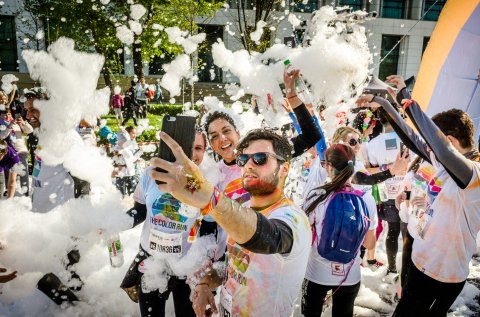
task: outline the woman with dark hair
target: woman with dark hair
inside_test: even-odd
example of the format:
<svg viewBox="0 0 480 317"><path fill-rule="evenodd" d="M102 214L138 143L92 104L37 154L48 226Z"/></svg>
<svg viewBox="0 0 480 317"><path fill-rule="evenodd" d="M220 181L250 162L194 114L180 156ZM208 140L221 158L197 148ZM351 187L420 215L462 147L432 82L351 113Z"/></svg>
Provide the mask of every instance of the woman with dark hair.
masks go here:
<svg viewBox="0 0 480 317"><path fill-rule="evenodd" d="M226 113L221 111L214 111L206 116L204 127L205 132L210 145L215 153L216 157L220 159L218 165L220 180L216 185L227 197L235 200L240 203L244 203L250 200L250 194L243 188L241 168L236 163L235 149L241 137L233 118ZM293 144L294 152L291 157L296 157L302 154L317 143L321 137L313 119L308 110L301 100L296 95L294 82L299 77L299 70L292 71L294 72L284 74L284 81L287 93L286 96L288 101L294 112L300 126L302 133L291 140ZM219 236L219 248L216 256L222 256L224 252L226 240L222 242L223 238ZM208 221L214 221L208 217L204 217Z"/></svg>
<svg viewBox="0 0 480 317"><path fill-rule="evenodd" d="M336 193L343 192L354 192L350 181L355 172L355 153L349 146L341 144L334 144L325 152L326 169L331 181L313 190L307 197L303 208L308 216L314 232L314 242L312 246L303 287L302 312L303 316L321 316L323 307L328 291L332 290L333 304L332 317L346 316L353 316L354 301L360 288L360 267L361 261L359 249L349 264L343 264L328 260L320 255L317 248L322 235L323 225L326 215L327 207ZM372 205L365 202L366 197L355 195L355 199L360 200L360 212L370 219L374 219L377 208L367 207ZM372 248L375 243L375 237L374 230L376 225L375 221L370 221L367 232L364 237L363 245L368 248ZM356 232L348 232L352 235L361 234ZM330 208L327 212L334 212Z"/></svg>

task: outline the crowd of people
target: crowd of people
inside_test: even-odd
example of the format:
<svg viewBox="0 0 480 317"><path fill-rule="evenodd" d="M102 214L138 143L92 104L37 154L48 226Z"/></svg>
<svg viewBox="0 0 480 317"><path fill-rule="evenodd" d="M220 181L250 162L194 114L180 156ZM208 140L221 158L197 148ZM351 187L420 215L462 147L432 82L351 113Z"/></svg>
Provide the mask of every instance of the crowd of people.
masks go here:
<svg viewBox="0 0 480 317"><path fill-rule="evenodd" d="M284 73L285 96L284 107L293 121L281 129L258 128L241 135L234 117L221 110L210 111L198 121L191 158L169 135L162 132L159 137L175 154L175 163L154 158L146 165L136 141L136 127L129 126L114 133L104 122L98 124L99 135L109 141L115 170L111 178L123 195L133 195L133 206L126 212L132 219L132 227L142 225L139 248L120 286L139 307L142 316L164 316L167 299L172 292L176 316L210 316L213 312L225 316L291 316L297 296L301 293L301 311L304 316L321 316L326 302L332 298L332 316L353 316L354 303L361 286L361 266L374 271L385 265L376 259L375 247L382 231L386 230L387 274L400 279L395 316L445 316L465 284L469 271L469 263L477 247L476 240L480 227L480 156L474 145L474 127L468 113L454 109L428 117L413 99L402 78L393 74L386 79L394 88L383 95L363 95L357 99L354 118L343 120L330 139L324 132L325 119L317 106L304 103L305 92L297 91L298 69ZM90 188L89 184L72 176L62 164L54 166L44 165L36 150L35 129L41 129L41 114L34 101L49 99L48 93L40 88L25 91L23 106L19 97L2 96L0 114L0 146L1 190L8 200L19 194L32 197L32 211L48 212L70 199L88 195ZM193 276L182 275L171 264L167 289L163 290L147 286L144 262L150 257L169 256L180 258L185 257L198 237L214 235L216 247L208 262L197 268ZM161 88L149 89L143 77L122 95L118 89L114 92L111 105L119 125L145 117L149 98L161 101ZM302 202L297 206L287 194L285 186L295 160L301 158L308 162L302 165ZM70 281L77 280L76 288L64 289L53 300L59 303L79 300L74 293L84 282L72 269ZM96 145L95 127L81 121L78 128L79 141ZM215 160L214 182L201 167L205 157ZM69 266L81 260L77 250L69 253ZM403 240L401 268L397 267L400 232ZM39 289L52 281L53 276L45 276L39 283ZM0 276L1 283L16 278L15 273ZM408 117L418 131L406 123ZM56 200L50 199L51 193L56 193Z"/></svg>

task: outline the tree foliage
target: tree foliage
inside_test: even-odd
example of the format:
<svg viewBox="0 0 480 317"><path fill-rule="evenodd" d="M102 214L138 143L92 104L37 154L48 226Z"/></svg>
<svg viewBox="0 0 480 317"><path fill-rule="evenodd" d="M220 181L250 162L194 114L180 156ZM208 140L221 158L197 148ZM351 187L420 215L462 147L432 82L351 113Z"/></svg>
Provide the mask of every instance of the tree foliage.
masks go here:
<svg viewBox="0 0 480 317"><path fill-rule="evenodd" d="M236 15L234 18L238 27L241 42L245 49L250 53L253 51L259 52L263 52L272 45L272 33L268 27L277 24L272 18L274 11L282 1L280 0L236 0L232 2ZM267 23L267 25L264 30L257 44L251 38L251 33L254 32L259 21L263 21ZM253 15L249 14L252 9L253 11Z"/></svg>
<svg viewBox="0 0 480 317"><path fill-rule="evenodd" d="M113 0L109 1L91 0L24 0L24 7L37 19L43 23L47 45L63 35L75 40L77 50L89 52L94 51L105 56L105 64L102 72L107 85L112 87L112 75L124 72L124 54L132 54L135 74L142 76L144 65L152 60L154 56L175 55L182 51L179 46L168 41L166 33L158 29L158 26L167 27L176 26L193 34L198 31L198 21L202 22L202 17L212 17L221 4L213 1L199 0L138 0L134 3L143 5L147 11L139 20L142 26L142 33L134 35L134 42L130 48L126 48L122 42L116 37L116 28L121 25L127 25L130 19L130 5L134 2L129 0Z"/></svg>

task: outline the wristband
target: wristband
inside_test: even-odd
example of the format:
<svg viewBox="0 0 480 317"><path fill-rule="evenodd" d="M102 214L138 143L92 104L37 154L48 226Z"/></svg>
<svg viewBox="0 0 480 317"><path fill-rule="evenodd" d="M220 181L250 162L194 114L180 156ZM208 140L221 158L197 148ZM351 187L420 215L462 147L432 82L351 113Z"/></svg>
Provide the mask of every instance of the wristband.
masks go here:
<svg viewBox="0 0 480 317"><path fill-rule="evenodd" d="M209 289L210 288L208 284L209 283L204 282L202 283L195 284L197 285L195 287L202 285L206 285Z"/></svg>
<svg viewBox="0 0 480 317"><path fill-rule="evenodd" d="M412 99L405 101L403 105L403 109L405 110L414 102L416 102Z"/></svg>
<svg viewBox="0 0 480 317"><path fill-rule="evenodd" d="M290 97L287 97L287 99L292 99L298 96L296 95L294 95Z"/></svg>
<svg viewBox="0 0 480 317"><path fill-rule="evenodd" d="M220 190L216 187L214 187L213 193L211 198L210 201L207 206L201 209L201 215L204 216L211 212L216 206L220 198Z"/></svg>

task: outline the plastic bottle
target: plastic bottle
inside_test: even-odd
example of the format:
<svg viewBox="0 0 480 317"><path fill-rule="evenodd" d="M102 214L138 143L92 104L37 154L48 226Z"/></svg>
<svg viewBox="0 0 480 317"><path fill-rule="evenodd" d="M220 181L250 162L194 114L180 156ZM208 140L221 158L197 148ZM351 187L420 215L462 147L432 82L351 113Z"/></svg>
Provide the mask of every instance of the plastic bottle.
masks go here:
<svg viewBox="0 0 480 317"><path fill-rule="evenodd" d="M306 104L313 104L313 98L305 82L301 76L300 74L295 81L295 87L298 97ZM293 70L293 67L289 59L286 59L284 62L285 67L285 71L289 72Z"/></svg>
<svg viewBox="0 0 480 317"><path fill-rule="evenodd" d="M108 251L109 253L110 263L112 267L120 267L122 266L124 262L123 249L120 240L119 234L118 233L111 236L110 237L107 242Z"/></svg>

